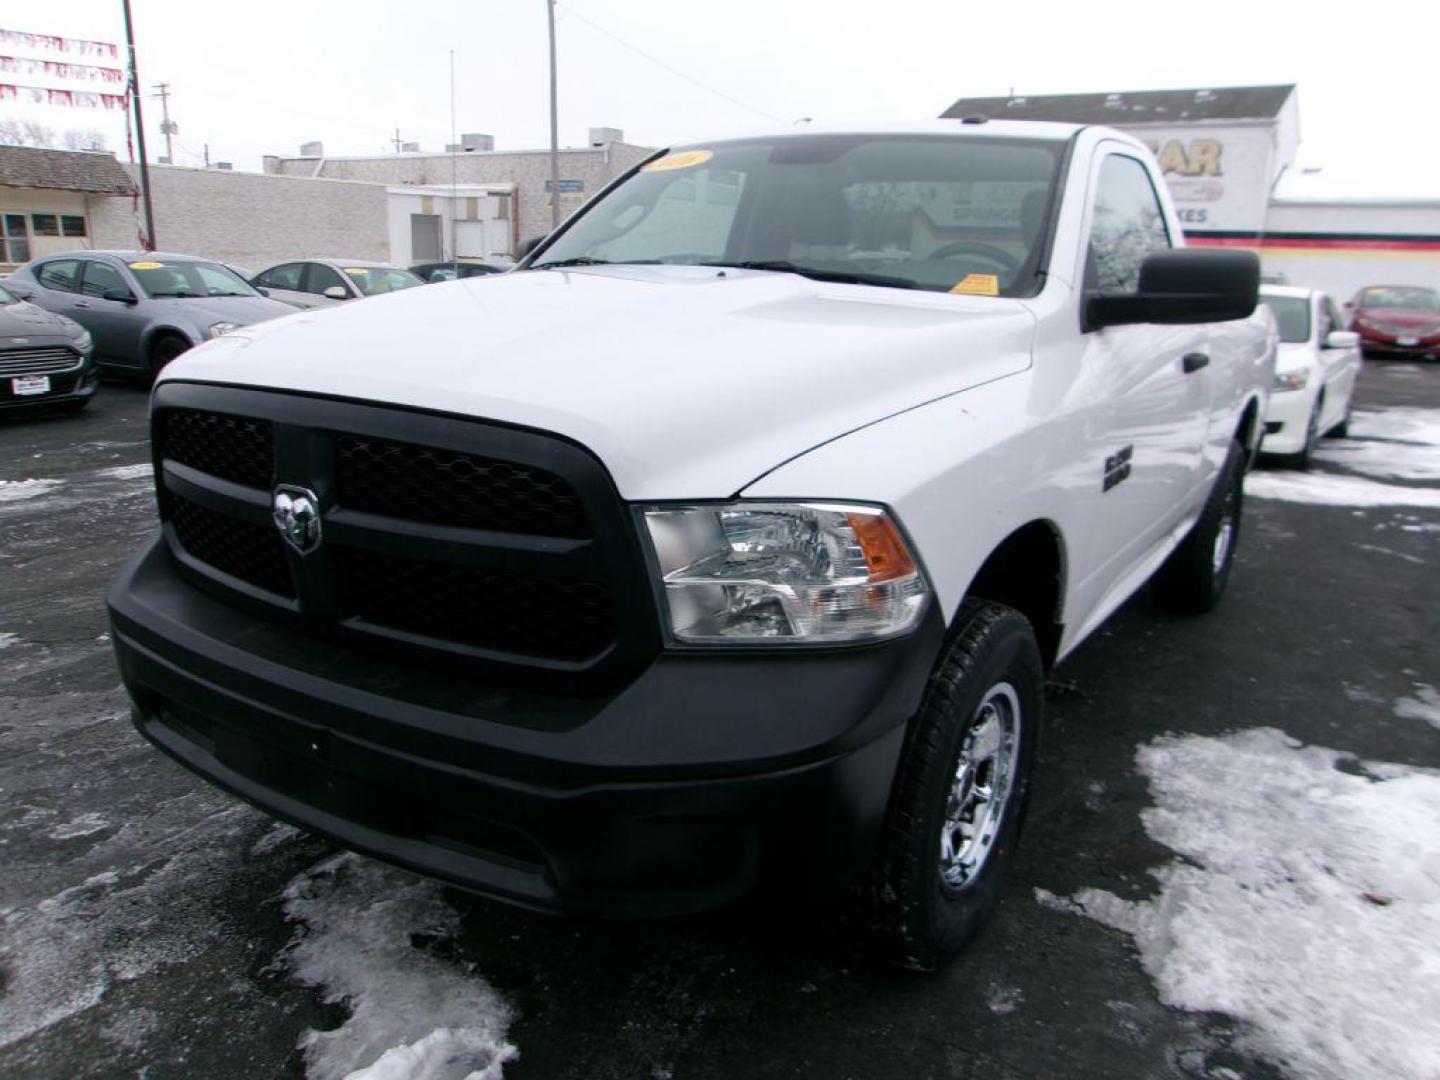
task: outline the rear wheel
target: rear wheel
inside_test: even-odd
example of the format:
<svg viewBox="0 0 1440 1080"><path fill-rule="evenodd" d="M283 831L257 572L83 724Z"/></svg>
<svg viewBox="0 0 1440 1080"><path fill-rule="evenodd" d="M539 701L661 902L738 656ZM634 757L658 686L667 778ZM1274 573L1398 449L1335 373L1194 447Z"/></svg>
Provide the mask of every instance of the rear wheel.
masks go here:
<svg viewBox="0 0 1440 1080"><path fill-rule="evenodd" d="M1238 441L1232 441L1226 460L1196 524L1159 570L1152 583L1152 593L1163 606L1175 611L1198 614L1209 611L1217 604L1227 585L1239 536L1243 501L1243 449Z"/></svg>
<svg viewBox="0 0 1440 1080"><path fill-rule="evenodd" d="M1043 666L1030 622L1011 608L981 600L966 600L957 618L959 628L931 678L922 708L910 724L896 778L872 896L872 935L887 960L911 969L931 970L966 946L992 913L1018 836L1034 764L1043 702Z"/></svg>
<svg viewBox="0 0 1440 1080"><path fill-rule="evenodd" d="M151 346L150 355L150 371L152 378L159 375L163 368L192 346L186 339L176 334L167 333L159 335Z"/></svg>

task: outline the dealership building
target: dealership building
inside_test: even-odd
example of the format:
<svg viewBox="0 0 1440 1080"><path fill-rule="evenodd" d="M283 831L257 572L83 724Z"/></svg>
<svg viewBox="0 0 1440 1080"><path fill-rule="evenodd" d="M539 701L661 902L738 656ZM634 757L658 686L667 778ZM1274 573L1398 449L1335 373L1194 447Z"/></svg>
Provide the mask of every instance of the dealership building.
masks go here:
<svg viewBox="0 0 1440 1080"><path fill-rule="evenodd" d="M1026 119L1105 125L1125 130L1155 151L1190 245L1247 247L1260 253L1267 279L1324 289L1343 302L1366 284L1416 284L1440 289L1440 184L1431 198L1328 197L1286 193L1294 179L1300 139L1298 96L1294 85L961 99L944 112L945 118L983 115L993 119Z"/></svg>

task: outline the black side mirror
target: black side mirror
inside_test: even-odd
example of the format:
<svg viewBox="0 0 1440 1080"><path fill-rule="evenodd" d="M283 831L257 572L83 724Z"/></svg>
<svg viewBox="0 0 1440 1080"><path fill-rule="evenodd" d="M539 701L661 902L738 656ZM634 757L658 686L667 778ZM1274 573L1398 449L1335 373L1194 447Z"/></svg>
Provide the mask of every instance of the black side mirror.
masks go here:
<svg viewBox="0 0 1440 1080"><path fill-rule="evenodd" d="M1181 249L1151 253L1142 262L1137 292L1130 294L1089 296L1085 303L1085 326L1087 330L1112 325L1144 323L1174 325L1229 321L1248 318L1256 309L1260 279L1260 260L1253 252L1197 249Z"/></svg>
<svg viewBox="0 0 1440 1080"><path fill-rule="evenodd" d="M536 236L523 241L519 246L517 253L517 262L522 261L530 255L542 243L545 238L544 236Z"/></svg>
<svg viewBox="0 0 1440 1080"><path fill-rule="evenodd" d="M102 299L109 301L120 302L132 306L138 303L137 299L132 293L125 289L115 288L105 290L102 294Z"/></svg>

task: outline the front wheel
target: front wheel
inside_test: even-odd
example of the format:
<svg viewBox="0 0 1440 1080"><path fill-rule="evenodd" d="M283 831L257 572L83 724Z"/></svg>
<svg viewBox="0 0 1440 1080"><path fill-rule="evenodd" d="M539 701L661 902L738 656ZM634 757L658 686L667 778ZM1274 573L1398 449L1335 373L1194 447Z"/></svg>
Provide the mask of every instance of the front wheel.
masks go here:
<svg viewBox="0 0 1440 1080"><path fill-rule="evenodd" d="M168 364L190 348L190 342L175 334L166 333L159 336L151 347L150 356L150 373L152 378L157 377Z"/></svg>
<svg viewBox="0 0 1440 1080"><path fill-rule="evenodd" d="M1244 451L1239 441L1232 440L1226 459L1196 524L1159 570L1152 583L1152 593L1162 606L1178 612L1198 614L1211 610L1219 601L1228 582L1239 537L1243 502L1243 471Z"/></svg>
<svg viewBox="0 0 1440 1080"><path fill-rule="evenodd" d="M1018 836L1035 760L1043 703L1043 667L1031 624L1014 609L982 600L966 600L957 618L958 629L931 678L921 710L910 724L898 769L873 890L873 934L887 960L915 970L933 970L941 961L961 951L984 925L998 901L999 891Z"/></svg>

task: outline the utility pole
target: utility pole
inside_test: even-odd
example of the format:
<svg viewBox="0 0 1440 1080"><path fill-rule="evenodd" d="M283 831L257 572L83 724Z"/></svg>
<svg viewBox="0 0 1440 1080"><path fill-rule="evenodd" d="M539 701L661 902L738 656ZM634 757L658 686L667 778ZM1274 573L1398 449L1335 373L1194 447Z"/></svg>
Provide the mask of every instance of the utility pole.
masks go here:
<svg viewBox="0 0 1440 1080"><path fill-rule="evenodd" d="M153 96L160 99L162 104L162 121L159 129L165 137L167 150L166 155L166 163L173 165L175 161L173 154L172 136L178 132L178 125L171 121L168 114L168 99L171 95L168 82L161 82L153 87L157 92Z"/></svg>
<svg viewBox="0 0 1440 1080"><path fill-rule="evenodd" d="M397 155L401 153L402 140L399 128L397 126L394 138L391 140L395 148L395 152Z"/></svg>
<svg viewBox="0 0 1440 1080"><path fill-rule="evenodd" d="M204 165L207 170L210 166L210 157L208 143L207 141L204 145Z"/></svg>
<svg viewBox="0 0 1440 1080"><path fill-rule="evenodd" d="M550 76L550 142L552 230L557 229L561 222L560 204L559 200L560 188L558 145L557 71L556 62L555 17L555 0L547 0Z"/></svg>
<svg viewBox="0 0 1440 1080"><path fill-rule="evenodd" d="M124 16L129 66L129 95L133 101L140 159L139 164L146 228L145 242L147 250L156 250L156 237L146 154L144 127L132 22L130 0L122 0Z"/></svg>

